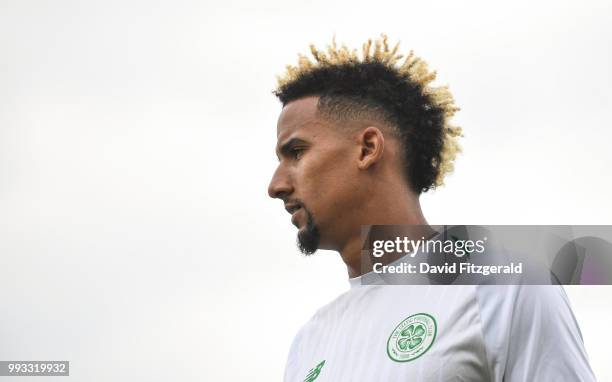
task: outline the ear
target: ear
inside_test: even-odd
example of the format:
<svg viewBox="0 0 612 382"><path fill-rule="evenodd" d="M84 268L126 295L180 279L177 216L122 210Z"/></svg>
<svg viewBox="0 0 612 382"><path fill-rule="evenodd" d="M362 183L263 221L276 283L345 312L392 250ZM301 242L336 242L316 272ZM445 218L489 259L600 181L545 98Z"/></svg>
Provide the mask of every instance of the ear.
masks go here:
<svg viewBox="0 0 612 382"><path fill-rule="evenodd" d="M384 137L380 129L373 126L369 126L360 132L358 136L358 142L361 147L361 151L358 165L360 170L366 170L376 163L381 160L384 152Z"/></svg>

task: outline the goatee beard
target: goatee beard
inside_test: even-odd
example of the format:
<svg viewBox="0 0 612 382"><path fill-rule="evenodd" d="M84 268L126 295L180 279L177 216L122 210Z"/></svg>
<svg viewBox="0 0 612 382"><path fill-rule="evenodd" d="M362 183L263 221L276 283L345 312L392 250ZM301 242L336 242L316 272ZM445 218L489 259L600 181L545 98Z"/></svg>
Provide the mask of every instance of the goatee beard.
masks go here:
<svg viewBox="0 0 612 382"><path fill-rule="evenodd" d="M320 233L318 228L314 222L312 215L308 209L302 204L301 208L302 207L306 213L307 217L306 225L303 230L299 230L297 240L297 245L301 253L305 255L311 255L315 253L319 247L320 241Z"/></svg>

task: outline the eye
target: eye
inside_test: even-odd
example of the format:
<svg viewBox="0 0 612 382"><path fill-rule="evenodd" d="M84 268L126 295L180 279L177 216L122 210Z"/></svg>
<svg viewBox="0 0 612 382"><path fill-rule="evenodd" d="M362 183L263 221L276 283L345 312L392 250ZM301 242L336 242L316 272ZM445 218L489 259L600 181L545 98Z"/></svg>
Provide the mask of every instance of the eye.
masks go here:
<svg viewBox="0 0 612 382"><path fill-rule="evenodd" d="M291 157L297 160L301 158L303 154L305 148L295 147L290 150Z"/></svg>

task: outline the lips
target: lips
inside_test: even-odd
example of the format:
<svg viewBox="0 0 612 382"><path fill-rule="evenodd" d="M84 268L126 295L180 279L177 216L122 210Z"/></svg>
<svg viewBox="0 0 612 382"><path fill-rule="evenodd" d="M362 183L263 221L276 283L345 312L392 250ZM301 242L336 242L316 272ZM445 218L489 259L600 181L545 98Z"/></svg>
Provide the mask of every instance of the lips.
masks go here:
<svg viewBox="0 0 612 382"><path fill-rule="evenodd" d="M298 227L298 223L297 221L299 213L301 210L301 208L297 208L297 209L293 211L291 219L292 224L297 227Z"/></svg>
<svg viewBox="0 0 612 382"><path fill-rule="evenodd" d="M294 203L290 203L285 205L285 210L292 215L291 220L292 224L297 227L298 227L297 219L298 217L298 212L302 209L300 204Z"/></svg>
<svg viewBox="0 0 612 382"><path fill-rule="evenodd" d="M295 203L285 204L285 208L288 213L292 214L296 211L300 209L302 207L298 204Z"/></svg>

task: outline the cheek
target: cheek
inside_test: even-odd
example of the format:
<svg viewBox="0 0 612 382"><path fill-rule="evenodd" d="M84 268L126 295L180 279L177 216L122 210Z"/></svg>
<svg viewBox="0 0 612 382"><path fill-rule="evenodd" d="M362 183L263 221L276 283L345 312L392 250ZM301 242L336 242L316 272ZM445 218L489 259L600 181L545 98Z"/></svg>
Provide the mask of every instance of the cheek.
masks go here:
<svg viewBox="0 0 612 382"><path fill-rule="evenodd" d="M319 188L318 192L323 192L327 193L332 191L340 186L340 184L350 178L349 167L343 158L337 156L317 157L313 156L313 158L303 162L302 175L302 181L310 187L314 187Z"/></svg>
<svg viewBox="0 0 612 382"><path fill-rule="evenodd" d="M302 188L304 200L308 207L312 209L314 213L327 215L327 212L331 212L346 208L352 203L351 199L355 192L355 182L356 176L347 159L340 156L335 156L324 158L318 158L308 163L304 163L304 167L302 173Z"/></svg>

